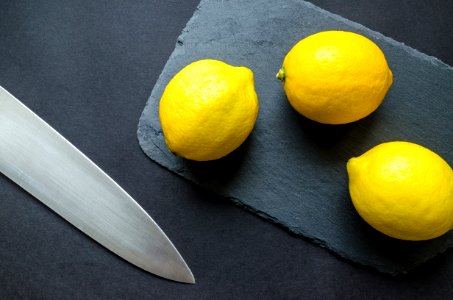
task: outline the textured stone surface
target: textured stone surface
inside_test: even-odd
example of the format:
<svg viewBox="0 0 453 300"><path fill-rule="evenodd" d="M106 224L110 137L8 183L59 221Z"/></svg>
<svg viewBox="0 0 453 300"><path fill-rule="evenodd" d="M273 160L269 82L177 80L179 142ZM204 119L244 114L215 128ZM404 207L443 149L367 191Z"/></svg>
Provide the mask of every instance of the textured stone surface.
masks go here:
<svg viewBox="0 0 453 300"><path fill-rule="evenodd" d="M405 140L421 144L435 151L452 164L453 118L453 69L439 61L362 26L320 9L304 1L290 0L229 1L211 0L201 3L179 38L175 48L151 94L138 125L138 138L145 153L153 160L184 178L231 199L235 203L299 235L303 236L351 261L393 274L405 272L444 251L453 244L453 235L449 234L434 240L423 242L405 242L389 238L375 231L362 221L355 211L349 199L345 164L350 157L359 155L378 143L395 140ZM375 41L384 51L394 75L394 83L383 104L375 113L363 120L352 124L337 126L320 125L301 117L288 104L280 83L275 77L284 56L294 43L312 33L330 29L349 30L363 34ZM169 153L164 143L158 118L158 102L165 86L171 77L186 64L202 58L216 58L234 65L246 65L254 71L256 88L260 102L260 112L256 126L251 136L237 151L218 161L199 163L178 158Z"/></svg>

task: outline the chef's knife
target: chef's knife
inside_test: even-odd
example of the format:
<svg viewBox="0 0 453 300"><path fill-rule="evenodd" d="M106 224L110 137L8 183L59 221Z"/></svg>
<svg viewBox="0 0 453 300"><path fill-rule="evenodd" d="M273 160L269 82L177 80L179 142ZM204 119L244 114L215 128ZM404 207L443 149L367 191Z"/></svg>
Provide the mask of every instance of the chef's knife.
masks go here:
<svg viewBox="0 0 453 300"><path fill-rule="evenodd" d="M0 171L28 192L89 236L124 259L145 270L165 278L188 283L195 283L194 278L186 263L168 238L152 219L124 190L74 146L6 90L0 86Z"/></svg>

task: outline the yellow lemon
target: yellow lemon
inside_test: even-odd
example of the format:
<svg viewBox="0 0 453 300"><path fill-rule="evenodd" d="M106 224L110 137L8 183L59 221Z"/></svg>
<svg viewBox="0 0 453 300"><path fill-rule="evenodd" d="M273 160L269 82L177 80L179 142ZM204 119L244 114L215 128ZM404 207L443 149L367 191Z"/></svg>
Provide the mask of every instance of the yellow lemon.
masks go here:
<svg viewBox="0 0 453 300"><path fill-rule="evenodd" d="M432 151L424 147L413 143L397 141L378 145L357 158L351 158L347 164L347 169L349 177L349 189L353 204L361 217L374 228L391 237L406 240L426 240L440 236L453 228L453 171L446 161Z"/></svg>
<svg viewBox="0 0 453 300"><path fill-rule="evenodd" d="M343 31L324 31L312 35L298 42L288 53L284 59L282 67L276 76L283 82L283 88L292 107L301 114L310 119L321 123L332 124L340 124L349 123L364 118L376 110L383 100L392 83L393 78L382 50L373 42L364 36L355 33Z"/></svg>
<svg viewBox="0 0 453 300"><path fill-rule="evenodd" d="M258 99L254 86L254 79L253 72L245 67L236 67L217 60L205 59L191 63L178 72L170 81L166 87L160 101L159 115L166 144L174 154L191 160L204 161L217 159L225 156L240 146L250 134L255 124L259 108Z"/></svg>

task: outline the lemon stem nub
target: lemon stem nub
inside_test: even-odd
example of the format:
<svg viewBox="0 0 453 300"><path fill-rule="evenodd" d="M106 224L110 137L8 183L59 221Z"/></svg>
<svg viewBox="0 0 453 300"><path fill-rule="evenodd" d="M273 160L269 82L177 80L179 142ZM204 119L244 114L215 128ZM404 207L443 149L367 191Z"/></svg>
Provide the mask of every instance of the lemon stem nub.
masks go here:
<svg viewBox="0 0 453 300"><path fill-rule="evenodd" d="M285 78L285 71L283 67L281 68L280 69L276 75L276 78L283 82L284 82Z"/></svg>

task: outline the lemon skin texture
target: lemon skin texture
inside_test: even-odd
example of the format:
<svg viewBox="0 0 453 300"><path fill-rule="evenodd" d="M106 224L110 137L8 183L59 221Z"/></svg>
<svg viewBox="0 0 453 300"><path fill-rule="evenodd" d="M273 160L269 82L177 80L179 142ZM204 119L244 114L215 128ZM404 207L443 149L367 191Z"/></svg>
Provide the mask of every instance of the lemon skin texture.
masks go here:
<svg viewBox="0 0 453 300"><path fill-rule="evenodd" d="M353 122L363 118L375 111L382 102L393 81L393 76L383 52L375 43L363 36L352 32L342 31L323 31L307 37L298 42L287 54L283 61L283 65L276 77L283 81L283 88L292 107L301 114L310 119L324 124L341 124Z"/></svg>
<svg viewBox="0 0 453 300"><path fill-rule="evenodd" d="M174 154L191 160L202 161L214 160L226 156L240 146L246 139L252 131L255 125L259 109L258 98L254 86L254 76L252 71L245 67L235 67L218 60L206 59L191 63L178 72L170 81L166 87L160 101L159 110L159 115L165 140L168 147Z"/></svg>
<svg viewBox="0 0 453 300"><path fill-rule="evenodd" d="M357 158L350 159L347 164L347 169L349 177L349 189L353 204L361 217L374 228L387 235L398 239L415 241L432 239L442 235L453 228L453 171L446 161L432 151L422 146L407 142L397 141L378 145Z"/></svg>

